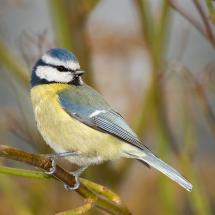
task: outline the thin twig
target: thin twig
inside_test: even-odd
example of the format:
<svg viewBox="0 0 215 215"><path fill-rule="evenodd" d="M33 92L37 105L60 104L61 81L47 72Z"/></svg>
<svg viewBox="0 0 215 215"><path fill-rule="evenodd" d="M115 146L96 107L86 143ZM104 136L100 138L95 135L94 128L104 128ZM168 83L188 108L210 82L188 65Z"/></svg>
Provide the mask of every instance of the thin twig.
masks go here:
<svg viewBox="0 0 215 215"><path fill-rule="evenodd" d="M193 2L200 15L203 22L205 26L205 28L208 38L211 42L213 45L215 42L215 41L212 29L211 28L210 24L201 5L198 0L193 0Z"/></svg>
<svg viewBox="0 0 215 215"><path fill-rule="evenodd" d="M215 42L214 38L212 41L209 37L207 32L203 25L197 20L187 11L183 8L180 7L177 3L177 1L173 0L168 0L169 3L171 7L184 17L187 21L193 25L205 38L210 42L213 47L215 47Z"/></svg>

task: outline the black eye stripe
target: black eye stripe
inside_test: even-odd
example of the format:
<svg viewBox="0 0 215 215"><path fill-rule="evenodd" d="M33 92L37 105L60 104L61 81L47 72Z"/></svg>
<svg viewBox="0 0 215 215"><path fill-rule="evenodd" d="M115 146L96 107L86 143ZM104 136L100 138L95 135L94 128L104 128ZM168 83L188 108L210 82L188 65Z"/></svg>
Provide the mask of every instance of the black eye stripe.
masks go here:
<svg viewBox="0 0 215 215"><path fill-rule="evenodd" d="M69 69L68 69L63 66L53 66L59 70L57 71L69 71Z"/></svg>
<svg viewBox="0 0 215 215"><path fill-rule="evenodd" d="M74 72L80 69L72 70L61 65L58 66L56 65L49 64L45 62L42 60L41 59L38 65L45 66L49 66L53 68L56 68L58 71L63 72L64 71L65 72L69 71L70 72Z"/></svg>
<svg viewBox="0 0 215 215"><path fill-rule="evenodd" d="M71 71L71 70L61 65L59 66L46 63L43 61L41 61L40 64L42 66L49 66L53 68L57 68L56 69L61 72L62 71Z"/></svg>

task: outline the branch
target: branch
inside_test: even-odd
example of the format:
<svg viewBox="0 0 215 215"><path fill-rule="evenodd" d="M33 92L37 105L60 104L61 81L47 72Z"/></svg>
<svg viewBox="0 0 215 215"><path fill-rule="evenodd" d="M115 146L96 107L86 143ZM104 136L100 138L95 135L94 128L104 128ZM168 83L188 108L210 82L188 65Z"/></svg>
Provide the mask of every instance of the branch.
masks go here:
<svg viewBox="0 0 215 215"><path fill-rule="evenodd" d="M205 29L204 26L202 26L201 22L200 22L193 17L189 12L182 8L176 3L178 1L172 0L168 0L169 3L171 7L184 17L187 21L193 25L205 38L210 42L213 47L215 47L215 40L213 35L213 33L211 38L211 32L208 36L208 29ZM203 16L200 13L201 17ZM210 26L209 27L210 29Z"/></svg>
<svg viewBox="0 0 215 215"><path fill-rule="evenodd" d="M215 41L212 29L211 28L210 24L206 15L205 14L205 13L201 5L198 0L193 0L193 2L195 6L198 11L201 18L205 26L206 33L208 37L208 39L212 42L210 43L215 44Z"/></svg>
<svg viewBox="0 0 215 215"><path fill-rule="evenodd" d="M85 179L81 179L81 183L80 187L76 191L83 197L94 202L95 206L108 212L111 214L117 214L127 215L131 214L128 209L124 207L119 199L116 194L104 187L88 181ZM18 161L23 162L48 172L51 167L52 167L52 163L50 159L45 155L38 155L19 150L5 145L0 145L0 157L5 157L5 158ZM58 165L57 164L56 170L52 176L59 181L63 182L69 186L74 186L75 182L75 178L68 172ZM5 172L6 174L9 168L5 168ZM26 174L18 174L21 176L26 176ZM42 174L38 178L42 177ZM106 192L106 195L103 194ZM25 169L25 173L27 173L26 171ZM33 177L33 173L31 176Z"/></svg>
<svg viewBox="0 0 215 215"><path fill-rule="evenodd" d="M1 166L0 167L0 174L6 174L15 176L19 176L24 177L36 179L49 179L53 177L49 175L39 171L35 171L22 169L9 167Z"/></svg>

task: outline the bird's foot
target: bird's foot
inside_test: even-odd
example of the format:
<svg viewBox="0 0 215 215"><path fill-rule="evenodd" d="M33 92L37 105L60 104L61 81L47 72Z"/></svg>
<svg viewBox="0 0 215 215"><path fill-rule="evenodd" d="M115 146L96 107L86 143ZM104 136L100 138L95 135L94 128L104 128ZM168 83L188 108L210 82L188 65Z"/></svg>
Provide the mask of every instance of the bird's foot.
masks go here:
<svg viewBox="0 0 215 215"><path fill-rule="evenodd" d="M88 166L84 166L79 169L73 172L71 172L69 173L75 177L75 183L73 187L72 185L72 187L66 184L64 184L65 189L69 191L73 191L79 188L80 186L80 175L85 171Z"/></svg>
<svg viewBox="0 0 215 215"><path fill-rule="evenodd" d="M53 175L55 173L56 169L56 160L59 158L54 154L46 156L51 160L51 167L48 171L44 172L49 175Z"/></svg>
<svg viewBox="0 0 215 215"><path fill-rule="evenodd" d="M70 186L66 184L64 184L64 188L69 191L73 191L79 188L80 186L80 180L78 175L71 174L75 177L75 182L74 186Z"/></svg>
<svg viewBox="0 0 215 215"><path fill-rule="evenodd" d="M51 160L52 166L49 170L49 171L44 172L49 175L53 175L55 173L56 169L57 160L60 158L72 156L76 156L80 153L76 152L62 152L64 153L60 153L45 155Z"/></svg>

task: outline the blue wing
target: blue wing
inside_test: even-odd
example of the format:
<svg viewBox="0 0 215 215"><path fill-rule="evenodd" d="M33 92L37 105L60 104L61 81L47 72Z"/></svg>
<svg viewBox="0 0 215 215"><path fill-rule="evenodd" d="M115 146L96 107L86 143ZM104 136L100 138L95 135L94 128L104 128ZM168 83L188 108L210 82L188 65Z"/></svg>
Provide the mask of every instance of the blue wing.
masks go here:
<svg viewBox="0 0 215 215"><path fill-rule="evenodd" d="M59 95L59 100L61 104L65 111L73 117L86 124L87 125L99 130L103 132L109 133L121 139L142 149L145 149L145 147L140 141L137 136L127 124L120 114L114 111L105 101L100 94L99 94L94 90L85 84L84 86L78 87L73 88L62 91Z"/></svg>
<svg viewBox="0 0 215 215"><path fill-rule="evenodd" d="M143 153L130 154L130 152L125 152L128 154L148 165L153 167L165 174L173 180L180 184L183 187L190 191L192 188L192 184L188 181L174 169L164 162L158 158L145 146L141 143L137 136L127 124L121 116L113 110L111 108L104 100L101 95L91 88L86 85L72 87L59 93L59 101L66 112L80 121L87 125L99 130L113 135L120 139L137 147L137 148L142 149Z"/></svg>

